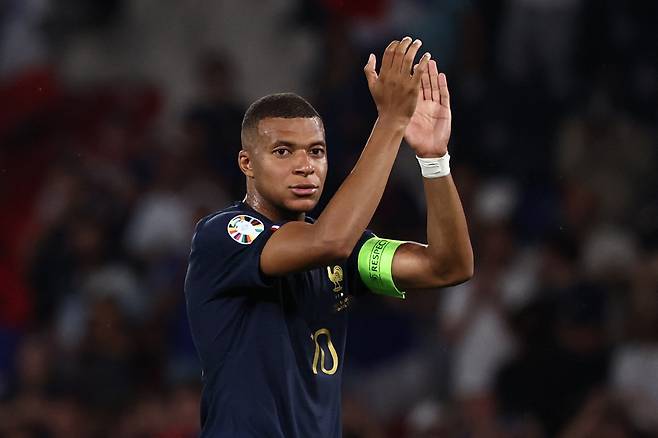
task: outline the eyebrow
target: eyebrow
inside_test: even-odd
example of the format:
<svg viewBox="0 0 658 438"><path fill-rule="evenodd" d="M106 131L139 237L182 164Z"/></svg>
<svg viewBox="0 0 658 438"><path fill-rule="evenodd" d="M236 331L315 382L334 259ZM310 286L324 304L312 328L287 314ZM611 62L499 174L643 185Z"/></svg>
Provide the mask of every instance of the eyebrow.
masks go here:
<svg viewBox="0 0 658 438"><path fill-rule="evenodd" d="M284 141L278 140L272 144L272 148L280 146L285 146L293 148L300 147L307 147L322 146L326 148L326 142L321 140L313 142L307 145L301 145L301 144L288 141Z"/></svg>

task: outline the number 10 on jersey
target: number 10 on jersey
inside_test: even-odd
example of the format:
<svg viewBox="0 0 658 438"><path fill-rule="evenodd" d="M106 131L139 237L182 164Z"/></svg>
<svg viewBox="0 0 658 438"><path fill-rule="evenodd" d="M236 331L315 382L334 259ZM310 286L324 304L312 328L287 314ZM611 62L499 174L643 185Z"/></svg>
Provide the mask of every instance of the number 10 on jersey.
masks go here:
<svg viewBox="0 0 658 438"><path fill-rule="evenodd" d="M317 375L318 362L319 362L322 373L329 375L334 375L338 368L339 362L337 353L331 339L331 335L328 329L324 328L321 328L312 335L312 339L315 344L315 350L312 367L313 373ZM326 347L331 357L331 368L325 368L325 349L321 342L324 338L326 338L326 342L322 342Z"/></svg>

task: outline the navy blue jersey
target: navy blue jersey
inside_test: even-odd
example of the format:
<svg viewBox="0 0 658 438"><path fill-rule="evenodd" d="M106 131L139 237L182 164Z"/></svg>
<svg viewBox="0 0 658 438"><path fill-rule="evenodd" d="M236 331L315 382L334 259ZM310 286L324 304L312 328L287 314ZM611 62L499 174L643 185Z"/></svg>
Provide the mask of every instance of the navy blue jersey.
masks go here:
<svg viewBox="0 0 658 438"><path fill-rule="evenodd" d="M202 437L290 437L341 437L341 377L343 365L347 325L346 311L353 296L365 292L365 287L358 275L356 254L361 246L373 234L365 231L348 261L280 277L267 277L260 271L260 255L267 241L281 223L273 223L244 203L237 204L206 217L197 224L193 238L185 286L187 309L193 338L201 360L203 387L201 406Z"/></svg>

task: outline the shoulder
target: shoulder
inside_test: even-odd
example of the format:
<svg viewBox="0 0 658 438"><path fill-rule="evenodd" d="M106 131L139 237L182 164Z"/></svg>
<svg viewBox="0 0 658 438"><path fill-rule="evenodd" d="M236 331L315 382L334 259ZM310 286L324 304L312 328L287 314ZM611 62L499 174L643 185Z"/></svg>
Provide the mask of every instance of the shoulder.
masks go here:
<svg viewBox="0 0 658 438"><path fill-rule="evenodd" d="M272 226L268 219L254 212L244 208L238 203L206 216L197 222L193 239L193 242L197 244L207 241L216 242L221 242L245 245L249 245L264 231Z"/></svg>

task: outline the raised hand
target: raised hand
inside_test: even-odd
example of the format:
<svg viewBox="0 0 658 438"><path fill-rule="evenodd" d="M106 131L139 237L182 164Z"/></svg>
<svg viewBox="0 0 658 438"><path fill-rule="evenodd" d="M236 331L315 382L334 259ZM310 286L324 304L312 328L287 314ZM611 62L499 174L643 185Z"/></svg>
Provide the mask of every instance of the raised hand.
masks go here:
<svg viewBox="0 0 658 438"><path fill-rule="evenodd" d="M411 71L414 59L422 43L419 39L414 41L408 36L399 41L395 40L390 43L383 54L382 64L378 75L376 71L376 58L372 53L364 69L370 91L377 107L380 118L394 120L401 123L405 126L409 123L419 100L421 77L428 72L429 53L424 54L412 75Z"/></svg>
<svg viewBox="0 0 658 438"><path fill-rule="evenodd" d="M436 62L431 60L428 68L422 73L421 82L422 92L418 93L415 111L406 129L405 136L406 141L419 157L427 158L432 157L440 157L446 154L451 131L451 117L450 100L446 77L444 73L439 73ZM421 68L420 64L414 69L418 70Z"/></svg>

